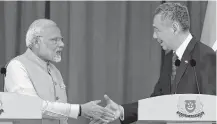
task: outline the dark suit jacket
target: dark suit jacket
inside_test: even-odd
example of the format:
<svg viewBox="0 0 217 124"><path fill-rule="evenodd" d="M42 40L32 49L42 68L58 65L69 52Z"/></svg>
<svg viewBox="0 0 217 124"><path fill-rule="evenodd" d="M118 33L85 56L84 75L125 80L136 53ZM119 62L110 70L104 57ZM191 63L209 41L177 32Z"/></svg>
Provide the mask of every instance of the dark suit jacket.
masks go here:
<svg viewBox="0 0 217 124"><path fill-rule="evenodd" d="M155 86L154 91L151 95L151 97L162 95L177 93L178 94L184 94L189 93L198 94L200 90L201 95L202 94L207 94L216 95L216 56L214 51L209 47L198 41L197 42L195 38L193 38L188 45L182 57L180 66L178 67L175 80L176 88L171 85L172 62L172 51L168 53L165 57L163 61L163 65L161 71L160 77L158 82ZM128 124L137 121L138 102L127 104L122 105L124 109L124 121L121 121L122 124ZM196 66L195 67L198 80L199 87L199 91L198 92L197 84L195 79L193 67L190 64L190 60L192 60L193 58L196 62ZM187 59L188 63L185 63Z"/></svg>

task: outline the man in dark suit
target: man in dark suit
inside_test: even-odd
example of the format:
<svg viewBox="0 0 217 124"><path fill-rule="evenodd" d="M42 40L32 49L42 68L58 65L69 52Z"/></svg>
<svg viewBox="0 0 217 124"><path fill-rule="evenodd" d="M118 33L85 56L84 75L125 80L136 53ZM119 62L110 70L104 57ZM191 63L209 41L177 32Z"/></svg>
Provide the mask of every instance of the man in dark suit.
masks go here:
<svg viewBox="0 0 217 124"><path fill-rule="evenodd" d="M171 94L184 94L188 93L199 94L207 94L216 95L216 57L214 51L210 48L194 38L191 34L189 30L190 26L190 21L188 11L186 7L180 4L176 3L164 3L159 6L156 10L153 22L154 31L153 36L160 44L164 50L170 50L170 52L166 54L164 58L160 76L159 80L155 87L151 97L162 95ZM131 104L118 105L114 102L107 96L105 96L107 103L107 107L116 112L117 117L115 119L120 118L122 124L128 124L137 121L138 102L130 103ZM94 120L90 123L101 123L97 120Z"/></svg>

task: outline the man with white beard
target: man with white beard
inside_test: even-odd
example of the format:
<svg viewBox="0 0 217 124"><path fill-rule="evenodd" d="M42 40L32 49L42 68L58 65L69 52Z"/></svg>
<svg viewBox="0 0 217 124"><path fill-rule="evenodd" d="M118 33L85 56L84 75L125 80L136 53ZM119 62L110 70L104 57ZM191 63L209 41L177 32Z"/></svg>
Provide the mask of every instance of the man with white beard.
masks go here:
<svg viewBox="0 0 217 124"><path fill-rule="evenodd" d="M27 32L26 37L26 43L27 49L25 53L12 59L7 66L7 70L5 80L5 92L13 92L21 94L40 97L43 101L43 110L42 108L43 120L31 120L23 122L21 121L16 121L15 124L40 124L38 123L47 124L67 124L68 117L77 119L78 116L82 116L84 117L94 119L92 118L98 119L97 118L105 122L111 120L115 117L112 112L98 105L97 105L101 100L92 101L81 105L77 104L68 104L67 101L66 88L63 81L62 77L59 71L51 62L61 62L61 53L64 46L63 39L60 30L57 26L56 23L51 20L45 19L38 19L33 22L30 26ZM102 115L107 115L107 117L101 116Z"/></svg>

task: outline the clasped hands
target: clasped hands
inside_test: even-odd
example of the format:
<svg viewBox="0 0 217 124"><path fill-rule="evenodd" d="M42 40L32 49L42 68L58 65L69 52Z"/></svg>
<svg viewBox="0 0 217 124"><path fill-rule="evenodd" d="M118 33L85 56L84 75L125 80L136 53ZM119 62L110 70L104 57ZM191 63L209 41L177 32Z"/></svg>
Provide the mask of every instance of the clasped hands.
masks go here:
<svg viewBox="0 0 217 124"><path fill-rule="evenodd" d="M107 104L106 107L101 107L103 106L97 105L102 101L100 100L92 101L81 105L81 116L82 116L91 120L90 124L106 124L111 122L117 119L121 116L122 116L122 110L121 106L117 104L113 101L106 95L104 95L104 97L106 101Z"/></svg>

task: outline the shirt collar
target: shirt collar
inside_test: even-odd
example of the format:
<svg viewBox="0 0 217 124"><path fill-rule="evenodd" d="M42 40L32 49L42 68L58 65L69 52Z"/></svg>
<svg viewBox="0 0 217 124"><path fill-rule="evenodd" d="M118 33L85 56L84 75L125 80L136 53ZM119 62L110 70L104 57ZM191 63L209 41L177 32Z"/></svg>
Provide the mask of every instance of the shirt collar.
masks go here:
<svg viewBox="0 0 217 124"><path fill-rule="evenodd" d="M187 47L189 43L193 37L192 36L190 32L189 34L182 44L181 44L175 52L176 52L176 56L177 55L179 60L181 60L185 50L186 50Z"/></svg>
<svg viewBox="0 0 217 124"><path fill-rule="evenodd" d="M35 52L34 54L31 49L28 48L26 52L29 57L30 57L34 60L37 60L35 62L39 64L41 67L47 71L48 67L48 66L50 63L51 62L47 62L43 60L36 55L35 56Z"/></svg>

